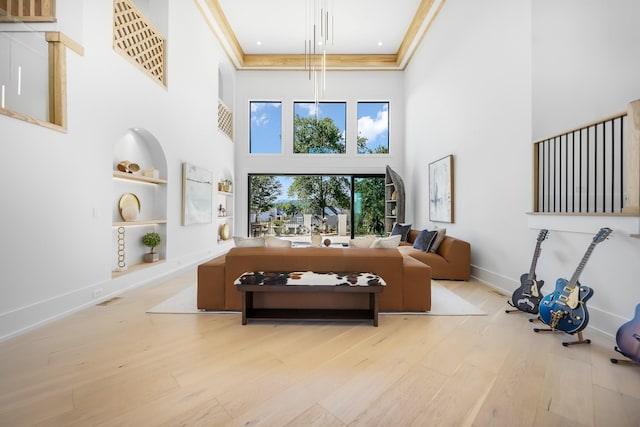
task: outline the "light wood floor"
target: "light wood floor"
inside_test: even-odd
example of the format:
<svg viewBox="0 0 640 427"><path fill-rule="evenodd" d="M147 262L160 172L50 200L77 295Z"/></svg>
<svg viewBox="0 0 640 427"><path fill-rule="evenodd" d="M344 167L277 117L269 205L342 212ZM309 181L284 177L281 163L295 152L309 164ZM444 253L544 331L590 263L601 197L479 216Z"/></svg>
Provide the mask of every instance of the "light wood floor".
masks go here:
<svg viewBox="0 0 640 427"><path fill-rule="evenodd" d="M640 426L640 367L612 365L608 358L615 356L614 340L587 328L583 334L594 341L589 345L562 347L561 342L575 337L560 333L535 334L525 313L505 314L507 298L476 282L441 282L488 312L489 316L449 316L381 315L379 328L364 323L334 322L257 322L241 327L239 314L145 314L147 310L195 281L195 271L127 293L110 304L92 307L0 344L0 426L158 426L197 425L334 426Z"/></svg>

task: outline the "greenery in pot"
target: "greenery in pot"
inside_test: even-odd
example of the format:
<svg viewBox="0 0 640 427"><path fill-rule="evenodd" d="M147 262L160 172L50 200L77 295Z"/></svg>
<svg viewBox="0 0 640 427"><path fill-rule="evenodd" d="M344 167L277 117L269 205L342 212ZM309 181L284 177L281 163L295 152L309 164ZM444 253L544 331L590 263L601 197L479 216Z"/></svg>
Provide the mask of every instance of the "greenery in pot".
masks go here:
<svg viewBox="0 0 640 427"><path fill-rule="evenodd" d="M155 247L156 247L161 243L161 239L160 235L156 232L150 232L145 234L142 238L142 243L146 246L150 248L150 253L155 253Z"/></svg>
<svg viewBox="0 0 640 427"><path fill-rule="evenodd" d="M284 225L284 220L279 219L273 221L272 224L274 232L279 236L283 231Z"/></svg>

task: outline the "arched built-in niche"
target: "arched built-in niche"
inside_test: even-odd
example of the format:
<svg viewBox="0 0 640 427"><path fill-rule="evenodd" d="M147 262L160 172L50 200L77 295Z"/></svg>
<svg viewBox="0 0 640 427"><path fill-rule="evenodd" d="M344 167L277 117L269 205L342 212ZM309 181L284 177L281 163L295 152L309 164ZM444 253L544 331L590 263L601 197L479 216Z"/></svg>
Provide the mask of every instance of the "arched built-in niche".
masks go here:
<svg viewBox="0 0 640 427"><path fill-rule="evenodd" d="M142 244L142 236L149 232L157 232L161 238L161 244L154 249L160 260L166 259L167 237L166 221L167 207L167 164L165 155L161 145L155 137L148 130L137 128L131 128L114 144L113 171L112 223L113 270L115 275L153 265L144 261L145 254L151 250ZM123 207L132 203L139 208L138 214L130 214L128 209L123 215Z"/></svg>

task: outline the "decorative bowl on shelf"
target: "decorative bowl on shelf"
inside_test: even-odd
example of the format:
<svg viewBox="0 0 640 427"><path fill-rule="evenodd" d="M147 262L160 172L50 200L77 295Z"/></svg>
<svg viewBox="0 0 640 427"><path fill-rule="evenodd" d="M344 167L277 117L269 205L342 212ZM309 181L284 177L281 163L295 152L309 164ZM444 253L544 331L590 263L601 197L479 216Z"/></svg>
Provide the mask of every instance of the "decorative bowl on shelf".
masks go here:
<svg viewBox="0 0 640 427"><path fill-rule="evenodd" d="M121 196L119 203L119 210L120 214L124 221L134 221L138 219L140 212L141 207L140 202L138 198L135 194L131 193L126 193Z"/></svg>
<svg viewBox="0 0 640 427"><path fill-rule="evenodd" d="M228 224L222 224L220 227L219 233L221 241L222 240L228 240L230 237L230 228Z"/></svg>
<svg viewBox="0 0 640 427"><path fill-rule="evenodd" d="M117 169L122 172L128 173L132 173L137 172L140 170L140 166L127 160L122 160L124 161L119 162L117 166Z"/></svg>

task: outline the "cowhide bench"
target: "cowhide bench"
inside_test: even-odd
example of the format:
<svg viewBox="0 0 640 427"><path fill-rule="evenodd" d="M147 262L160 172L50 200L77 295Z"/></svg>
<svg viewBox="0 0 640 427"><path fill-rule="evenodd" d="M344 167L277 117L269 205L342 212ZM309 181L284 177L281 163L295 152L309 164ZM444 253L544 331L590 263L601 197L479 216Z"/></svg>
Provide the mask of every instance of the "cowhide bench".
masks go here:
<svg viewBox="0 0 640 427"><path fill-rule="evenodd" d="M371 319L374 326L378 326L378 293L382 292L386 284L382 278L372 273L360 272L338 273L322 273L306 271L308 272L247 272L241 275L234 283L238 291L243 292L242 307L242 324L246 326L248 318L257 319L331 319L354 320ZM362 293L369 294L368 309L348 308L260 308L254 307L254 293L271 293L269 292L296 293Z"/></svg>

